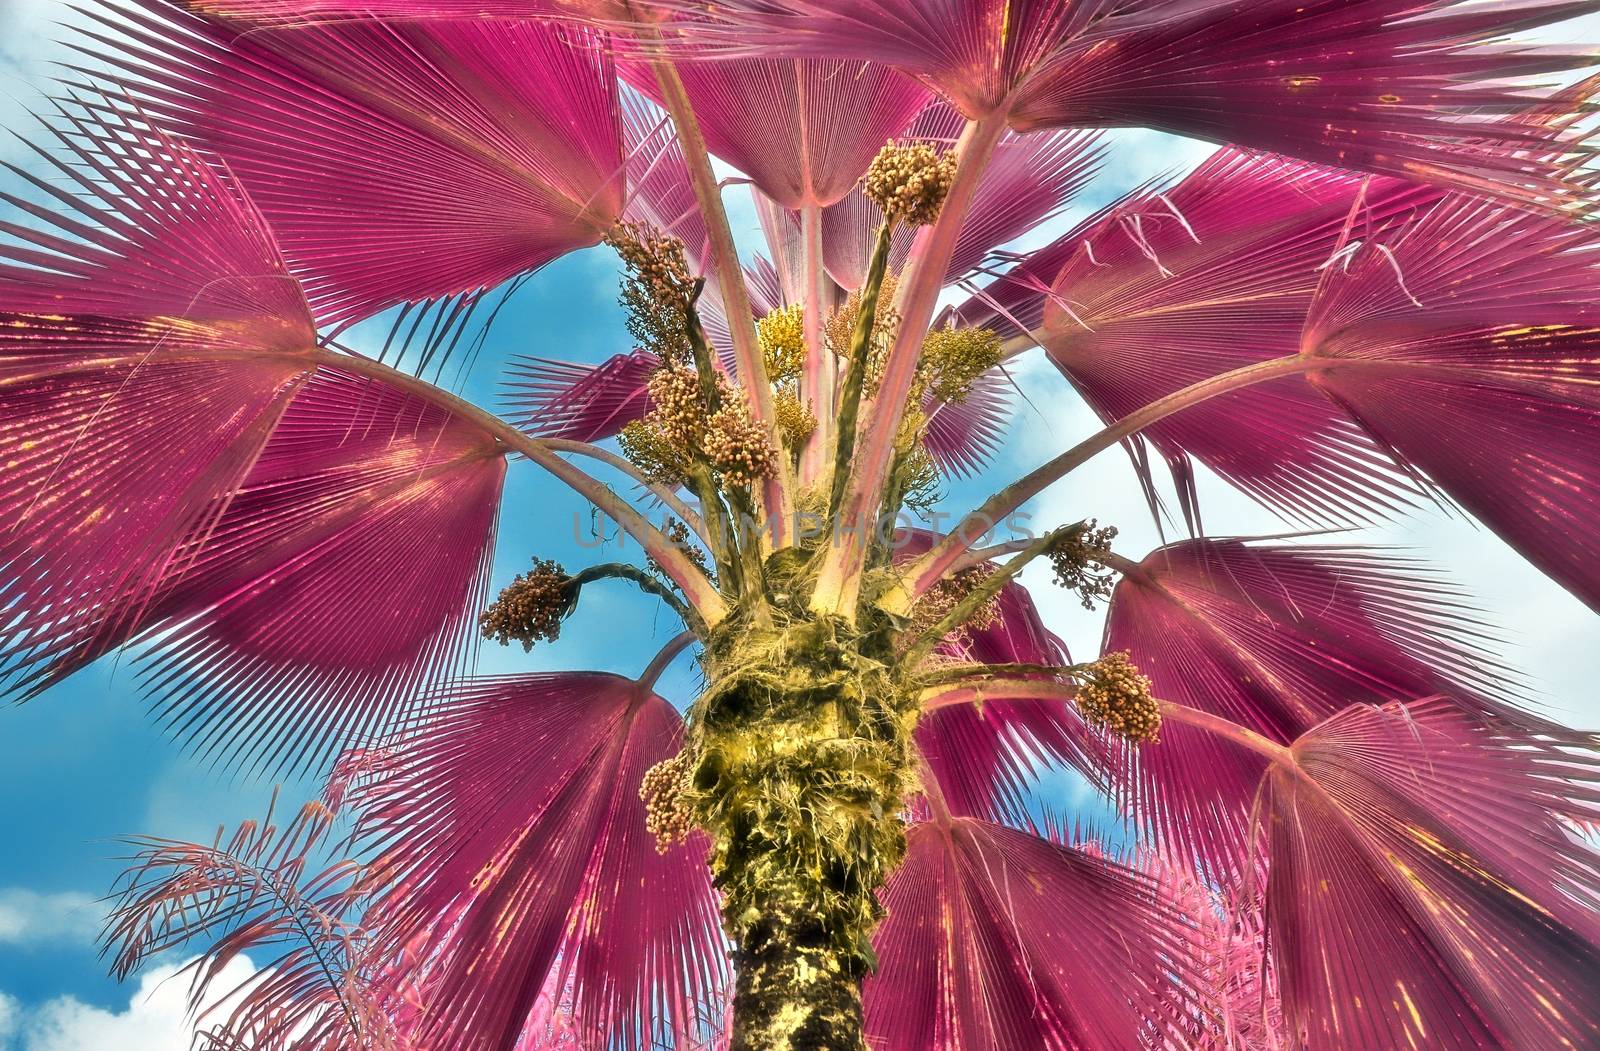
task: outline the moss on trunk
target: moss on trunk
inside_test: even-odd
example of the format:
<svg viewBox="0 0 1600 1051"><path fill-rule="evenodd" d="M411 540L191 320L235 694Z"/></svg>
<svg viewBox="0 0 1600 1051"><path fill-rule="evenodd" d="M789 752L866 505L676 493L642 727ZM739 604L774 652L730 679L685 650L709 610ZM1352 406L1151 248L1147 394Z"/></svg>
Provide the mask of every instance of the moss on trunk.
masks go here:
<svg viewBox="0 0 1600 1051"><path fill-rule="evenodd" d="M708 648L707 665L712 684L691 713L691 735L696 755L691 795L695 821L711 834L713 876L724 897L724 922L735 944L734 1051L862 1051L860 984L875 962L869 938L882 913L876 894L904 854L905 838L900 812L913 782L910 739L918 713L914 697L898 683L885 639L825 618L793 621L775 628L751 630L735 625Z"/></svg>

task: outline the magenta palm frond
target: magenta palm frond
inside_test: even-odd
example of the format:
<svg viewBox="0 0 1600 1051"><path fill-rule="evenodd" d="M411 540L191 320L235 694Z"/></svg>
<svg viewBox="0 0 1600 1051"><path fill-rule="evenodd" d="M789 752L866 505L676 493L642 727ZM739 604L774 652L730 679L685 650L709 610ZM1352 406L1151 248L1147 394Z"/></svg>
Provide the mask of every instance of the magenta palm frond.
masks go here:
<svg viewBox="0 0 1600 1051"><path fill-rule="evenodd" d="M636 350L628 354L618 354L595 366L537 358L516 358L508 365L504 397L513 408L510 418L531 433L546 437L592 442L613 436L629 423L643 418L651 408L647 384L650 374L660 367L660 360L649 352Z"/></svg>
<svg viewBox="0 0 1600 1051"><path fill-rule="evenodd" d="M1600 963L1594 918L1597 857L1591 846L1545 818L1550 811L1580 821L1594 821L1594 760L1476 724L1455 705L1437 700L1350 709L1307 734L1271 769L1260 805L1270 868L1267 885L1268 936L1290 1033L1309 1051L1355 1047L1585 1047L1600 1039L1600 1006L1592 977Z"/></svg>
<svg viewBox="0 0 1600 1051"><path fill-rule="evenodd" d="M1142 5L1054 0L1019 7L1005 0L735 0L717 6L697 37L714 48L873 61L901 67L935 87L970 117L1000 116L1019 128L1147 126L1199 138L1288 154L1340 167L1380 172L1534 201L1575 194L1552 147L1554 132L1513 116L1541 106L1539 94L1516 85L1515 78L1587 65L1590 59L1577 52L1488 42L1593 10L1588 0L1531 0L1476 6L1453 0L1270 0L1244 5L1222 0L1172 0Z"/></svg>
<svg viewBox="0 0 1600 1051"><path fill-rule="evenodd" d="M1147 1023L1180 997L1192 965L1186 922L1146 876L1101 857L1005 827L960 817L912 826L906 861L891 879L884 894L888 915L874 940L881 966L863 990L869 1044L890 1051L913 1051L933 1047L1002 1051L1025 1047L1052 1050L1139 1047Z"/></svg>
<svg viewBox="0 0 1600 1051"><path fill-rule="evenodd" d="M205 535L311 369L304 356L316 337L309 311L259 216L231 182L199 156L135 116L98 121L62 115L57 124L63 154L51 160L59 184L13 170L54 202L54 212L6 194L3 199L38 223L0 222L0 454L8 480L0 506L0 602L9 612L0 632L0 665L34 691L117 645L141 625L160 580L179 569L179 546L188 535Z"/></svg>
<svg viewBox="0 0 1600 1051"><path fill-rule="evenodd" d="M765 195L787 208L832 204L849 193L885 140L899 133L929 102L929 94L918 83L891 69L870 64L812 60L770 60L755 58L681 64L679 72L711 151L748 175ZM620 71L636 89L659 100L659 88L648 64L624 62ZM764 114L760 120L749 119L752 109Z"/></svg>
<svg viewBox="0 0 1600 1051"><path fill-rule="evenodd" d="M1403 465L1428 479L1590 607L1600 609L1600 542L1590 527L1600 510L1600 463L1594 455L1592 430L1600 421L1600 358L1596 352L1596 324L1600 319L1600 243L1587 223L1528 214L1463 198L1449 198L1396 234L1364 239L1347 263L1332 269L1310 310L1302 345L1306 353L1329 362L1311 381Z"/></svg>
<svg viewBox="0 0 1600 1051"><path fill-rule="evenodd" d="M1220 152L1168 192L1140 189L1032 256L986 291L1011 317L992 320L991 326L1013 335L1016 322L1033 325L1049 356L1101 418L1109 422L1202 379L1297 351L1311 297L1359 196L1361 228L1381 231L1441 197L1439 192L1390 180L1373 182L1309 165L1229 150ZM1415 490L1341 411L1300 380L1289 379L1204 403L1159 422L1142 433L1184 479L1189 455L1257 499L1300 520L1322 522L1369 518L1403 503ZM1191 524L1200 518L1191 492L1179 489ZM978 299L963 310L976 320L988 307ZM1041 295L1035 277L1052 289Z"/></svg>
<svg viewBox="0 0 1600 1051"><path fill-rule="evenodd" d="M405 1051L407 1046L390 1019L392 1008L374 981L370 946L353 914L363 891L364 870L351 860L318 861L326 852L334 814L320 803L308 803L284 826L276 825L271 808L262 822L246 821L229 837L221 831L210 845L146 837L127 840L135 852L118 887L105 935L106 950L115 954L115 973L125 976L158 952L204 945L202 955L188 965L191 1011L208 999L221 1002L198 1017L208 1047L277 1051ZM249 952L260 968L235 989L218 987L226 965Z"/></svg>
<svg viewBox="0 0 1600 1051"><path fill-rule="evenodd" d="M106 29L86 32L88 53L119 72L116 82L177 128L217 151L256 200L312 294L322 322L353 321L399 303L481 290L599 240L620 213L625 194L621 124L610 58L586 30L520 21L431 21L390 25L352 22L279 30L253 29L191 14L174 0L137 0L97 19Z"/></svg>
<svg viewBox="0 0 1600 1051"><path fill-rule="evenodd" d="M937 782L944 801L953 813L999 821L1024 820L1030 785L1051 765L1067 766L1083 772L1097 771L1104 759L1102 745L1070 704L1060 701L1028 698L983 700L981 704L952 704L928 712L918 726L915 742ZM1008 583L997 596L997 616L990 626L967 628L962 637L946 640L939 652L948 660L990 665L1015 664L1060 666L1071 662L1064 643L1045 625L1033 599L1021 584ZM900 557L909 559L927 550L933 538L923 530L904 530Z"/></svg>
<svg viewBox="0 0 1600 1051"><path fill-rule="evenodd" d="M1532 731L1556 732L1558 728L1519 709L1520 692L1482 651L1485 628L1458 591L1415 564L1371 549L1279 545L1224 539L1182 541L1157 550L1129 570L1115 590L1105 629L1104 651L1126 651L1152 682L1157 697L1222 716L1285 746L1352 703L1379 704L1447 694L1470 712ZM1171 722L1163 728L1160 746L1123 751L1123 768L1114 775L1124 806L1144 823L1161 845L1206 872L1235 873L1244 855L1244 829L1263 767L1260 758L1193 727Z"/></svg>
<svg viewBox="0 0 1600 1051"><path fill-rule="evenodd" d="M210 531L179 552L183 571L168 578L153 604L155 649L140 673L163 721L205 753L302 766L323 761L343 742L368 739L400 717L416 691L460 672L475 651L477 614L485 606L495 523L506 465L504 449L475 425L373 381L324 368L299 392L258 459Z"/></svg>
<svg viewBox="0 0 1600 1051"><path fill-rule="evenodd" d="M637 682L597 672L472 680L438 696L439 706L423 729L394 747L395 764L356 796L366 833L387 843L380 865L398 877L393 890L375 905L369 920L380 943L393 948L442 925L449 929L423 964L434 972L417 1039L425 1047L510 1049L553 968L573 977L576 1024L595 1046L649 1047L652 1021L671 1027L692 1016L692 1004L713 994L726 969L716 907L698 838L660 854L646 824L638 787L646 770L678 749L682 722L670 705Z"/></svg>

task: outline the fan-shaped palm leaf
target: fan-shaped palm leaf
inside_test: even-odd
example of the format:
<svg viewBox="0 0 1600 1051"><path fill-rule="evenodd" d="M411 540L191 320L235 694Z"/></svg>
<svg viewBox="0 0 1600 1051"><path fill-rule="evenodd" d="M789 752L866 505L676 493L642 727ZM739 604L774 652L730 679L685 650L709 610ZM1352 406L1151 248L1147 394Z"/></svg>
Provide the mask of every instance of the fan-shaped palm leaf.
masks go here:
<svg viewBox="0 0 1600 1051"><path fill-rule="evenodd" d="M658 853L639 794L643 772L678 749L682 721L670 706L640 683L596 672L489 679L465 683L439 696L440 705L424 729L394 747L394 764L357 795L367 832L388 842L382 863L399 881L370 914L378 938L393 948L443 923L449 929L426 963L436 971L418 1039L427 1047L510 1050L553 968L572 973L577 1025L598 1046L649 1047L652 1018L671 1028L693 1018L691 1004L715 991L725 967L714 899L699 840Z"/></svg>
<svg viewBox="0 0 1600 1051"><path fill-rule="evenodd" d="M1505 116L1539 106L1538 95L1512 85L1509 78L1588 64L1583 55L1531 46L1489 45L1487 41L1594 10L1586 0L1531 0L1487 6L1448 0L1266 0L1245 5L1225 0L1172 0L1132 6L1111 0L1018 4L999 0L733 0L718 5L697 38L711 46L761 48L768 54L864 59L899 66L925 79L971 117L1002 116L1018 128L1144 126L1210 140L1272 150L1329 164L1496 192L1534 202L1563 192L1563 170L1539 145L1551 141L1549 131Z"/></svg>
<svg viewBox="0 0 1600 1051"><path fill-rule="evenodd" d="M1469 711L1527 729L1554 732L1557 728L1516 708L1517 691L1482 650L1487 633L1460 593L1414 564L1370 549L1288 546L1209 538L1168 545L1128 568L1115 590L1106 625L1104 651L1128 651L1134 663L1151 678L1156 696L1226 718L1284 746L1352 703L1380 703L1448 693ZM1158 744L1121 750L1120 769L1113 775L1125 806L1145 823L1161 843L1204 871L1236 874L1244 855L1246 823L1263 762L1192 726L1165 724Z"/></svg>
<svg viewBox="0 0 1600 1051"><path fill-rule="evenodd" d="M1409 705L1355 706L1302 737L1270 770L1261 805L1270 866L1267 888L1268 935L1290 1032L1308 1051L1402 1047L1541 1048L1592 1046L1600 1036L1600 996L1592 979L1600 959L1594 915L1597 858L1591 847L1546 819L1549 812L1593 820L1595 762L1478 725L1453 704L1425 701Z"/></svg>
<svg viewBox="0 0 1600 1051"><path fill-rule="evenodd" d="M55 172L76 193L13 169L57 205L53 212L6 194L2 200L38 220L37 226L0 222L0 457L8 478L0 509L0 602L9 612L0 632L0 661L35 691L116 645L140 625L159 579L179 569L178 548L186 536L204 535L258 454L281 413L310 372L315 331L307 305L258 215L236 187L195 152L163 136L140 117L89 121L63 115L57 123L63 154L53 160Z"/></svg>
<svg viewBox="0 0 1600 1051"><path fill-rule="evenodd" d="M154 604L156 649L142 675L164 721L208 752L307 766L322 761L343 743L364 739L390 726L417 690L459 672L472 654L477 612L485 605L495 522L506 467L504 449L476 426L374 381L324 368L300 393L212 530L180 553L184 571L167 580Z"/></svg>
<svg viewBox="0 0 1600 1051"><path fill-rule="evenodd" d="M1192 967L1185 920L1157 895L1156 885L1141 874L1105 859L1025 833L966 818L926 821L910 829L907 857L884 891L887 916L874 939L881 966L864 987L868 1042L887 1051L948 1047L988 1051L1017 1049L1139 1048L1148 1022L1176 998Z"/></svg>
<svg viewBox="0 0 1600 1051"><path fill-rule="evenodd" d="M620 213L625 192L620 118L609 56L585 30L519 21L350 22L271 31L194 15L174 0L136 0L94 17L105 29L86 31L88 53L120 73L116 81L157 113L219 153L255 198L308 286L323 322L352 321L407 300L435 299L492 286L601 238Z"/></svg>

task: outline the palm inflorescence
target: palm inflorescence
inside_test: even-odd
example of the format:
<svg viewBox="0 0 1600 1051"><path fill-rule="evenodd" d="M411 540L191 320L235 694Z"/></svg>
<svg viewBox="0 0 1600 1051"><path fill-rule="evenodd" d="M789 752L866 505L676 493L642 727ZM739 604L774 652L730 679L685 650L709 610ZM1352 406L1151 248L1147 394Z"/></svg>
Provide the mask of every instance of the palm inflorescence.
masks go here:
<svg viewBox="0 0 1600 1051"><path fill-rule="evenodd" d="M199 1021L210 1047L494 1051L521 1049L1331 1049L1600 1047L1600 764L1593 739L1528 712L1465 598L1413 558L1320 537L1224 538L1202 530L1196 472L1209 470L1301 529L1359 526L1432 502L1458 506L1591 608L1600 608L1600 243L1591 214L1588 58L1526 37L1600 5L1544 0L104 0L83 10L33 164L15 168L0 240L0 685L28 696L129 645L158 718L202 752L236 766L327 773L326 797L207 845L138 838L106 937L121 974L161 951L197 948L195 1003L231 957L271 947L271 963ZM601 364L514 359L502 418L421 377L474 342L467 330L558 256L603 243L618 256L627 331ZM645 558L570 569L541 557L496 595L487 584L508 459L546 469L641 545ZM478 639L533 646L553 639L591 586L636 588L683 627L637 680L598 671L474 676ZM1013 411L1014 361L1041 351L1106 425L938 528L946 481L984 476ZM1079 521L1009 534L1002 524L1089 458L1121 444L1157 515L1156 462L1168 468L1187 537L1135 558L1088 506ZM1220 144L1186 177L1141 185L1031 253L1003 249L1057 216L1103 162L1103 129L1140 126ZM1037 559L1106 625L1099 659L1074 664L1017 576ZM1127 820L1110 845L1036 790L1047 768L1079 776ZM742 264L713 156L750 184L766 245ZM655 690L663 669L693 651L703 689L681 712ZM382 314L406 353L363 356L340 337Z"/></svg>

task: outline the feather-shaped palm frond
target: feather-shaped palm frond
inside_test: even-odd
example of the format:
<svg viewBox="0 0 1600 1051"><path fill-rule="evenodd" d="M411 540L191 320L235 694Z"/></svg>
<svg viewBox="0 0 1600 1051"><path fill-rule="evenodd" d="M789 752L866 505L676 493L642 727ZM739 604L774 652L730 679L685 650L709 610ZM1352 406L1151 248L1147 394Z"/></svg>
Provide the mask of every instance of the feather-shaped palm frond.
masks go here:
<svg viewBox="0 0 1600 1051"><path fill-rule="evenodd" d="M163 721L207 754L310 768L344 744L369 739L402 717L415 692L463 671L475 651L476 616L486 603L494 530L506 465L504 448L475 424L369 379L323 368L298 394L258 459L211 529L179 552L184 571L167 579L152 607L159 622L141 676Z"/></svg>
<svg viewBox="0 0 1600 1051"><path fill-rule="evenodd" d="M270 807L262 822L246 821L230 836L221 830L211 845L139 836L126 841L136 852L124 859L130 866L118 884L104 939L118 976L126 976L158 953L201 945L201 955L189 965L191 1011L209 1000L217 1004L196 1017L206 1047L277 1051L405 1051L410 1047L392 1021L393 1004L383 1001L381 987L372 980L379 968L359 924L358 909L369 875L358 863L342 859L324 860L334 816L323 804L312 802L280 828ZM248 952L258 969L235 989L218 987L227 965Z"/></svg>
<svg viewBox="0 0 1600 1051"><path fill-rule="evenodd" d="M682 721L670 705L637 682L601 673L569 673L471 681L447 691L424 729L394 746L392 765L356 795L366 833L386 843L382 865L398 882L368 914L378 940L394 949L429 931L443 932L426 954L429 993L418 1037L425 1047L511 1049L553 970L572 977L575 1022L594 1046L648 1048L655 1026L682 1027L693 1017L692 1005L713 996L725 973L722 936L700 839L658 853L639 794L644 772L679 748Z"/></svg>
<svg viewBox="0 0 1600 1051"><path fill-rule="evenodd" d="M1600 961L1595 916L1598 856L1580 837L1549 818L1594 821L1597 768L1592 751L1579 754L1480 724L1449 702L1354 706L1299 739L1267 776L1260 805L1262 833L1268 851L1267 934L1290 1034L1309 1051L1357 1048L1581 1048L1600 1042L1600 991L1592 980Z"/></svg>
<svg viewBox="0 0 1600 1051"><path fill-rule="evenodd" d="M136 115L97 120L63 111L55 122L60 150L49 155L54 181L11 170L53 204L50 209L8 194L0 197L34 222L0 221L0 452L6 479L0 506L0 606L8 611L0 632L0 679L36 691L114 647L140 627L160 580L181 570L180 546L186 537L206 535L311 369L315 331L309 310L260 217L228 177Z"/></svg>
<svg viewBox="0 0 1600 1051"><path fill-rule="evenodd" d="M217 152L254 197L310 291L322 322L353 321L405 301L438 299L491 287L579 247L597 243L619 214L625 194L620 116L610 58L588 30L521 21L344 22L281 30L238 25L194 14L175 0L134 0L99 13L80 46L153 112Z"/></svg>
<svg viewBox="0 0 1600 1051"><path fill-rule="evenodd" d="M1541 108L1540 94L1515 84L1517 78L1589 64L1579 51L1498 42L1501 37L1595 10L1588 0L1531 0L1485 5L1449 0L1267 0L1243 5L1232 0L1165 0L1135 5L1113 0L1052 0L1020 6L1007 0L732 0L718 4L694 36L698 45L740 52L856 59L898 66L930 83L970 117L1001 116L1020 129L1143 126L1214 141L1283 153L1345 168L1386 173L1536 202L1579 195L1552 147L1553 131L1513 115Z"/></svg>
<svg viewBox="0 0 1600 1051"><path fill-rule="evenodd" d="M1151 678L1155 696L1221 716L1284 746L1352 703L1403 701L1447 693L1468 711L1532 731L1557 733L1557 727L1517 708L1520 692L1483 650L1491 636L1461 593L1415 563L1373 549L1277 545L1232 539L1182 541L1157 550L1126 572L1113 594L1102 646L1106 652L1129 651L1134 665ZM1112 776L1123 805L1148 828L1159 844L1205 872L1236 874L1245 854L1245 829L1263 761L1193 727L1169 721L1157 743L1122 750Z"/></svg>
<svg viewBox="0 0 1600 1051"><path fill-rule="evenodd" d="M883 892L888 915L874 938L880 968L865 982L864 1001L869 1045L891 1051L954 1047L976 1051L1140 1047L1148 1022L1185 996L1193 965L1187 923L1150 878L1095 854L1060 845L1034 835L967 818L922 822L909 829L907 858Z"/></svg>

